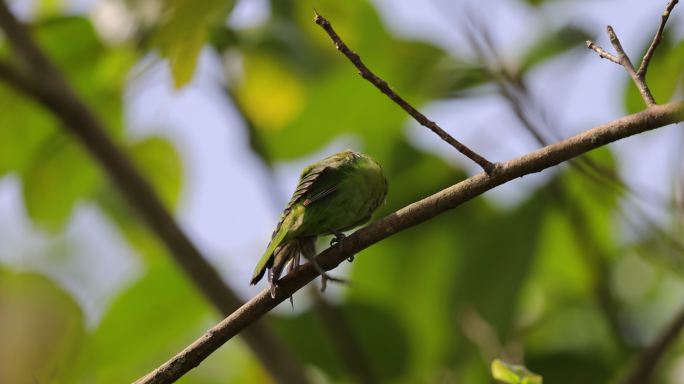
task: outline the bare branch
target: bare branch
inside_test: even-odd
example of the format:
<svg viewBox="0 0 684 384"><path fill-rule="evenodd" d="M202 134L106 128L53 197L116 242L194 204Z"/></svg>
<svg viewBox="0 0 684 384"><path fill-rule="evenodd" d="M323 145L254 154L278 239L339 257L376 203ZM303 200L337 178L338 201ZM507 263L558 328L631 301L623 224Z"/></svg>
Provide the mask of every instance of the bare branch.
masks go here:
<svg viewBox="0 0 684 384"><path fill-rule="evenodd" d="M608 60L619 65L621 65L621 64L618 58L607 51L593 42L589 40L586 41L587 48L594 50L599 56L600 57Z"/></svg>
<svg viewBox="0 0 684 384"><path fill-rule="evenodd" d="M357 254L369 246L410 227L414 226L456 207L504 183L549 168L599 147L630 136L684 120L684 101L660 106L656 105L641 112L601 125L562 141L539 149L521 157L500 164L492 174L483 173L476 175L424 199L409 205L350 235L342 245L328 248L316 257L318 264L326 270L333 269L350 255ZM178 354L155 370L139 380L136 384L172 383L197 365L219 347L319 275L310 262L280 279L275 298L271 298L269 290L265 289Z"/></svg>
<svg viewBox="0 0 684 384"><path fill-rule="evenodd" d="M351 50L342 40L334 30L329 21L316 12L314 21L325 30L335 45L336 49L346 56L350 61L359 71L360 75L371 83L414 118L418 123L429 129L461 153L479 165L485 172L490 173L494 170L495 165L454 138L445 131L433 121L429 119L391 89L387 82L373 73L362 61L359 55Z"/></svg>
<svg viewBox="0 0 684 384"><path fill-rule="evenodd" d="M49 59L36 44L26 28L14 17L4 0L0 0L0 25L16 54L27 63L24 74L7 63L0 64L0 77L21 92L33 98L57 116L68 131L76 137L99 163L128 201L146 221L155 234L163 241L175 260L184 270L203 294L226 316L242 304L238 297L225 283L217 272L206 260L195 245L180 228L172 216L160 201L152 187L142 176L127 157L107 134L102 123L92 111L75 93ZM299 363L270 329L261 324L255 324L242 336L276 381L287 383L308 382Z"/></svg>
<svg viewBox="0 0 684 384"><path fill-rule="evenodd" d="M661 41L665 26L668 19L672 11L679 0L670 0L667 5L665 10L661 16L661 21L658 29L654 37L652 42L643 58L638 70L637 71L637 75L640 77L645 78L649 63L657 47Z"/></svg>
<svg viewBox="0 0 684 384"><path fill-rule="evenodd" d="M611 43L615 49L618 55L617 57L609 53L602 48L591 41L586 42L588 48L593 50L601 57L623 66L637 87L647 107L649 107L656 104L651 92L647 85L645 78L650 61L658 45L662 39L662 35L667 21L672 10L679 0L670 0L667 5L665 10L661 16L661 22L652 42L642 60L640 67L636 71L628 56L625 52L618 37L613 28L609 24L607 27L607 33Z"/></svg>
<svg viewBox="0 0 684 384"><path fill-rule="evenodd" d="M672 321L652 345L643 352L639 357L636 365L634 369L628 376L623 383L626 384L639 384L651 382L651 378L660 359L676 340L684 327L684 308L682 308Z"/></svg>

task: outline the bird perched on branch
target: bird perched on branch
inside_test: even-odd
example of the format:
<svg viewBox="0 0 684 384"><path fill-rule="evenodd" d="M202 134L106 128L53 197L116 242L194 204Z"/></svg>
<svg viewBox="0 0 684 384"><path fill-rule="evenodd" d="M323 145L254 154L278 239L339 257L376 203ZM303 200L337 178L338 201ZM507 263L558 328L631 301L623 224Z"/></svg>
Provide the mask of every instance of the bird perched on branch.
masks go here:
<svg viewBox="0 0 684 384"><path fill-rule="evenodd" d="M272 297L275 297L276 283L286 266L288 272L299 265L300 254L312 262L322 277L322 291L327 280L340 280L328 276L315 261L315 241L317 236L331 234L336 235L331 244L340 243L344 237L343 232L366 223L384 200L387 193L387 183L380 165L367 155L346 149L305 168L302 173L299 182L291 199L287 205L275 230L266 251L257 264L250 283L255 284L262 278L266 271Z"/></svg>

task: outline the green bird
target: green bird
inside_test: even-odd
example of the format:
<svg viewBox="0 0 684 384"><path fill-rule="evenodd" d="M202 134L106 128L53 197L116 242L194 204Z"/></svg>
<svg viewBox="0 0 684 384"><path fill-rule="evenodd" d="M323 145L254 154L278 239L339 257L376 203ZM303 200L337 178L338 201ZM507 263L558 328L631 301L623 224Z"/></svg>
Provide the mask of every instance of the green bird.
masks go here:
<svg viewBox="0 0 684 384"><path fill-rule="evenodd" d="M264 254L257 264L250 283L254 286L263 276L268 269L271 296L275 298L275 289L279 278L287 265L289 271L299 266L300 254L312 262L322 276L324 289L326 280L337 280L326 275L322 269L314 262L315 250L315 240L317 236L333 234L337 237L330 243L340 242L344 236L342 233L365 223L369 220L376 209L384 202L387 192L387 183L380 165L372 158L364 154L346 149L305 168L293 195L285 208Z"/></svg>

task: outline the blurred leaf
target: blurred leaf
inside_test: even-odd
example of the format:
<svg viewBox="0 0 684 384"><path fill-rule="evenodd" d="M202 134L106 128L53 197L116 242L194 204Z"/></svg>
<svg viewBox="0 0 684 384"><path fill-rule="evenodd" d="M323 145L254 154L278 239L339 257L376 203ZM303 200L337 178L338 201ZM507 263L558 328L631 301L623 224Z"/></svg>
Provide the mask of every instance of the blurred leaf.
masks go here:
<svg viewBox="0 0 684 384"><path fill-rule="evenodd" d="M491 370L493 378L494 378L505 383L514 384L542 384L542 377L530 371L525 367L521 365L517 365L506 363L499 359L495 359L491 364Z"/></svg>
<svg viewBox="0 0 684 384"><path fill-rule="evenodd" d="M34 153L34 158L21 175L23 184L23 195L27 211L33 222L46 229L53 230L60 229L67 221L74 207L78 201L90 198L101 179L99 171L83 151L76 143L71 142L71 138L58 133L45 143L38 152Z"/></svg>
<svg viewBox="0 0 684 384"><path fill-rule="evenodd" d="M197 337L198 333L206 326L208 319L215 319L212 309L177 269L168 262L164 264L156 264L138 281L127 289L115 299L96 330L88 338L76 376L94 382L132 382L164 361Z"/></svg>
<svg viewBox="0 0 684 384"><path fill-rule="evenodd" d="M245 79L243 84L237 89L236 96L243 107L247 118L260 128L266 131L278 131L293 121L299 114L304 106L306 98L306 90L300 79L280 66L268 57L255 55L245 57Z"/></svg>
<svg viewBox="0 0 684 384"><path fill-rule="evenodd" d="M0 269L0 355L0 383L21 383L38 382L48 384L64 383L74 365L76 356L83 338L84 327L82 314L78 305L70 295L43 276L27 273L13 273Z"/></svg>
<svg viewBox="0 0 684 384"><path fill-rule="evenodd" d="M546 352L542 354L528 355L526 359L529 365L542 372L546 382L556 384L604 383L611 382L611 378L616 373L613 368L602 362L603 359L598 354L587 351L582 354L563 352Z"/></svg>
<svg viewBox="0 0 684 384"><path fill-rule="evenodd" d="M130 153L134 162L145 177L155 188L155 190L167 207L175 207L179 199L182 187L183 171L183 164L178 154L172 144L164 138L158 137L150 137L133 144L130 149Z"/></svg>
<svg viewBox="0 0 684 384"><path fill-rule="evenodd" d="M436 73L432 80L435 84L436 97L440 95L455 97L460 97L467 91L473 88L486 84L492 80L491 72L486 68L478 64L465 62L455 59L447 59L440 62L436 68Z"/></svg>
<svg viewBox="0 0 684 384"><path fill-rule="evenodd" d="M588 31L581 27L574 25L565 25L560 28L546 33L530 47L521 60L520 69L520 73L525 73L534 67L550 59L557 57L570 50L579 47L584 47L585 42L593 36Z"/></svg>
<svg viewBox="0 0 684 384"><path fill-rule="evenodd" d="M335 309L349 324L355 340L364 354L358 358L366 359L375 372L384 381L399 377L405 370L409 356L407 340L402 327L391 314L380 307L356 301L348 301ZM331 325L321 324L322 319L316 315L313 309L293 317L278 318L275 324L281 335L303 360L316 366L335 379L351 379L339 353L329 333Z"/></svg>
<svg viewBox="0 0 684 384"><path fill-rule="evenodd" d="M669 102L675 94L677 88L681 86L684 79L684 39L675 44L672 40L674 36L666 29L662 41L655 52L652 58L647 72L646 81L648 86L651 91L653 96L657 103L662 104ZM645 104L636 87L629 76L625 76L624 101L624 105L627 113L635 113L644 109ZM642 50L642 55L638 56L639 60L633 59L635 67L641 62L641 58L646 51L648 45Z"/></svg>
<svg viewBox="0 0 684 384"><path fill-rule="evenodd" d="M90 20L84 17L76 16L62 16L43 20L34 26L36 38L42 47L67 77L70 83L80 95L104 122L109 133L118 137L122 132L123 125L122 100L123 89L129 70L135 61L135 55L131 48L126 46L111 47L105 46L99 38Z"/></svg>
<svg viewBox="0 0 684 384"><path fill-rule="evenodd" d="M434 95L447 93L448 87L438 78L445 72L440 66L450 57L436 46L421 42L400 40L387 33L374 7L363 1L340 4L332 1L317 2L301 1L274 6L275 19L266 31L292 37L298 46L311 47L306 56L298 49L283 50L290 45L279 44L280 50L275 50L273 45L253 45L244 54L245 78L235 90L250 120L254 122L270 154L276 159L290 159L318 149L343 134L355 134L362 138L366 146L365 150L379 156L389 148L387 137L401 131L401 125L409 119L406 113L359 76L345 57L336 50L327 35L311 19L313 6L329 18L337 31L352 49L359 53L367 65L380 76L389 82L394 89L417 106ZM274 36L261 41L284 41L282 36ZM304 63L304 56L313 57Z"/></svg>
<svg viewBox="0 0 684 384"><path fill-rule="evenodd" d="M0 176L7 172L23 172L31 161L35 153L42 147L43 143L54 131L56 123L53 117L33 102L17 95L14 90L7 88L3 85L0 89Z"/></svg>
<svg viewBox="0 0 684 384"><path fill-rule="evenodd" d="M188 83L192 78L197 64L197 60L203 46L209 37L209 28L225 20L234 3L229 0L208 0L199 2L191 0L165 0L166 7L164 16L156 36L156 42L160 49L163 56L168 59L175 86L180 88Z"/></svg>

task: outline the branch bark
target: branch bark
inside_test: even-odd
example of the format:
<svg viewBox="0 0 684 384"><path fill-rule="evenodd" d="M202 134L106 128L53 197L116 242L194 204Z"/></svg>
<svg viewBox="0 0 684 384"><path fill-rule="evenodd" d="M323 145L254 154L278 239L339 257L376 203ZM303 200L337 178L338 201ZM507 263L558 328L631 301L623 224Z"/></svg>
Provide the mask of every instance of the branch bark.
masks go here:
<svg viewBox="0 0 684 384"><path fill-rule="evenodd" d="M554 144L547 146L515 159L499 164L491 174L480 173L435 194L405 207L356 232L345 239L342 245L328 248L315 258L319 265L326 270L333 269L347 258L380 241L401 231L421 223L458 206L504 183L554 166L601 146L630 136L684 120L684 100L674 103L653 106L643 111L599 126ZM319 275L311 263L307 263L280 280L276 292L275 299L271 297L269 290L265 289L182 351L155 370L139 380L137 384L171 383L184 375L222 345Z"/></svg>
<svg viewBox="0 0 684 384"><path fill-rule="evenodd" d="M67 83L59 71L33 40L26 28L14 17L4 0L0 0L0 25L13 49L25 65L18 69L7 63L0 63L0 77L19 91L34 99L58 117L70 133L81 142L102 167L127 200L146 221L154 233L164 242L174 259L211 303L224 315L230 314L242 304L236 294L228 287L214 268L210 265L163 205L150 185L137 170L127 156L122 152L108 135L102 123ZM256 324L244 333L243 338L275 380L285 383L297 383L308 382L299 363L271 330L261 324Z"/></svg>

